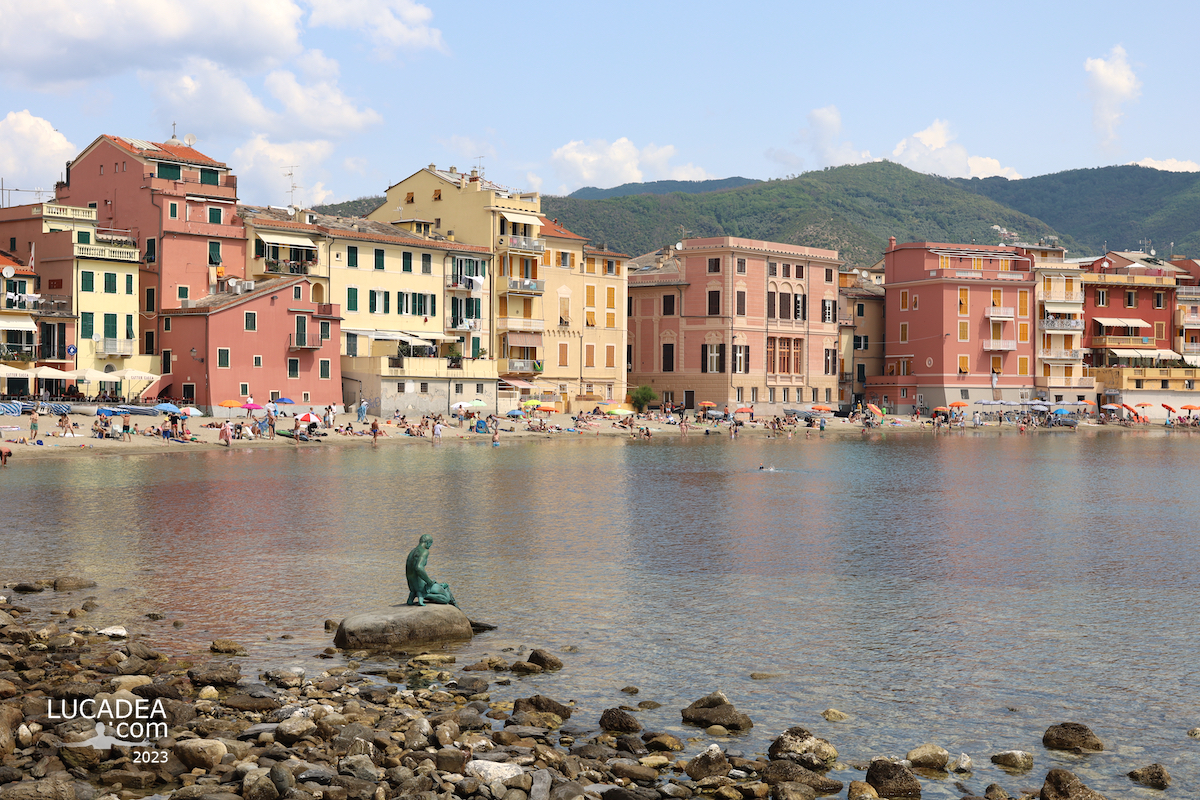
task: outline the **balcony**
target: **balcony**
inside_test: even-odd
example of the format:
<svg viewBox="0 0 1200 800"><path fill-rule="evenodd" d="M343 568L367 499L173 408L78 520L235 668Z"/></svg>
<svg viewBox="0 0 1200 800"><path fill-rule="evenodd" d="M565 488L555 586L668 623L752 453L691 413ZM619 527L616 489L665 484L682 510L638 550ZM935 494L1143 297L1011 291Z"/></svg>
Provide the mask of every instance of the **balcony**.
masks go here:
<svg viewBox="0 0 1200 800"><path fill-rule="evenodd" d="M231 199L236 198L237 178L232 174L218 175L216 184L202 180L198 172L193 171L189 173L183 173L179 179L159 178L155 172L143 173L144 184L158 190L165 189L174 193L184 192L212 197L227 197Z"/></svg>
<svg viewBox="0 0 1200 800"><path fill-rule="evenodd" d="M1037 357L1042 360L1081 361L1083 353L1081 349L1043 348L1037 349Z"/></svg>
<svg viewBox="0 0 1200 800"><path fill-rule="evenodd" d="M1160 389L1162 380L1172 381L1168 390L1185 390L1184 380L1193 381L1200 377L1200 369L1184 368L1104 367L1091 369L1091 374L1098 382L1102 382L1107 390L1115 390L1119 392L1143 388ZM1144 380L1152 380L1153 384L1145 384ZM1143 382L1139 388L1138 382Z"/></svg>
<svg viewBox="0 0 1200 800"><path fill-rule="evenodd" d="M134 354L133 351L135 340L133 339L111 338L107 337L96 340L95 347L95 355L99 357L130 357Z"/></svg>
<svg viewBox="0 0 1200 800"><path fill-rule="evenodd" d="M543 331L545 328L545 323L542 319L508 316L510 317L499 317L497 321L499 329L506 329L510 331Z"/></svg>
<svg viewBox="0 0 1200 800"><path fill-rule="evenodd" d="M317 275L321 273L317 260L298 261L263 259L255 259L255 265L254 274L275 275Z"/></svg>
<svg viewBox="0 0 1200 800"><path fill-rule="evenodd" d="M1039 328L1046 330L1081 331L1085 328L1085 323L1083 319L1047 318L1039 319Z"/></svg>
<svg viewBox="0 0 1200 800"><path fill-rule="evenodd" d="M288 335L288 347L290 351L303 350L317 350L321 348L325 340L321 340L319 334L299 333Z"/></svg>
<svg viewBox="0 0 1200 800"><path fill-rule="evenodd" d="M39 360L47 360L66 361L70 359L67 353L67 346L64 341L59 343L43 343L38 346L38 356Z"/></svg>
<svg viewBox="0 0 1200 800"><path fill-rule="evenodd" d="M45 204L40 207L40 213L43 219L97 221L97 208L82 208L53 204ZM35 207L33 211L34 216L39 213L39 209Z"/></svg>
<svg viewBox="0 0 1200 800"><path fill-rule="evenodd" d="M462 332L467 331L479 331L481 328L481 321L477 319L471 319L447 317L445 324L445 330Z"/></svg>
<svg viewBox="0 0 1200 800"><path fill-rule="evenodd" d="M1084 299L1083 290L1076 290L1070 291L1054 288L1048 291L1042 290L1038 292L1038 298L1044 302L1055 302L1082 303Z"/></svg>
<svg viewBox="0 0 1200 800"><path fill-rule="evenodd" d="M982 348L986 351L1016 351L1016 340L1000 339L984 339L982 342Z"/></svg>
<svg viewBox="0 0 1200 800"><path fill-rule="evenodd" d="M473 359L465 357L435 357L385 356L381 357L342 357L342 374L363 373L394 379L399 378L424 379L451 378L458 380L496 378L496 362L486 359Z"/></svg>
<svg viewBox="0 0 1200 800"><path fill-rule="evenodd" d="M838 321L839 326L844 327L854 327L854 320L852 316L848 315L843 315L839 314Z"/></svg>
<svg viewBox="0 0 1200 800"><path fill-rule="evenodd" d="M537 374L542 372L544 363L540 360L528 359L508 359L502 358L498 360L498 370L499 374Z"/></svg>
<svg viewBox="0 0 1200 800"><path fill-rule="evenodd" d="M1200 314L1186 313L1181 313L1179 321L1179 325L1190 326L1200 326Z"/></svg>
<svg viewBox="0 0 1200 800"><path fill-rule="evenodd" d="M505 235L499 237L498 243L501 248L506 248L510 250L539 254L543 253L545 249L545 244L544 240L530 237L511 235Z"/></svg>
<svg viewBox="0 0 1200 800"><path fill-rule="evenodd" d="M1093 336L1091 342L1093 347L1103 348L1110 347L1132 347L1153 346L1155 341L1154 337L1130 336Z"/></svg>
<svg viewBox="0 0 1200 800"><path fill-rule="evenodd" d="M986 309L985 317L989 319L1000 319L1005 320L1015 318L1015 307L991 306Z"/></svg>
<svg viewBox="0 0 1200 800"><path fill-rule="evenodd" d="M140 251L136 248L112 247L97 245L74 244L74 254L75 258L129 262L135 263L140 261Z"/></svg>
<svg viewBox="0 0 1200 800"><path fill-rule="evenodd" d="M447 274L445 280L446 289L456 292L465 292L475 294L481 293L484 281L483 278L458 274Z"/></svg>
<svg viewBox="0 0 1200 800"><path fill-rule="evenodd" d="M1178 353L1185 355L1200 355L1200 343L1192 342L1183 342L1177 339L1177 343L1175 348Z"/></svg>
<svg viewBox="0 0 1200 800"><path fill-rule="evenodd" d="M0 362L7 362L30 363L34 361L36 353L34 345L23 345L4 342L0 342Z"/></svg>
<svg viewBox="0 0 1200 800"><path fill-rule="evenodd" d="M1041 388L1085 388L1090 389L1095 387L1096 378L1089 376L1075 376L1051 375L1049 376L1036 376L1034 379L1034 386Z"/></svg>
<svg viewBox="0 0 1200 800"><path fill-rule="evenodd" d="M534 295L540 295L544 293L545 281L532 279L519 278L507 280L506 292L513 294Z"/></svg>
<svg viewBox="0 0 1200 800"><path fill-rule="evenodd" d="M1176 287L1176 298L1181 299L1196 300L1200 301L1200 285L1180 285Z"/></svg>

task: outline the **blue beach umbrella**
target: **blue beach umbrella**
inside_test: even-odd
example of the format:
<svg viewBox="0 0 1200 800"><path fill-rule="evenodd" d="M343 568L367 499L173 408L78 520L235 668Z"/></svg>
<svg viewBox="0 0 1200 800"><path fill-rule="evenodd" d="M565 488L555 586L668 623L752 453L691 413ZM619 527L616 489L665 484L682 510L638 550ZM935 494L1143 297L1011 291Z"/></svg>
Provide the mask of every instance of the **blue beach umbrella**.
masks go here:
<svg viewBox="0 0 1200 800"><path fill-rule="evenodd" d="M1067 415L1070 413L1068 410L1061 408L1055 409L1052 413L1055 415Z"/></svg>
<svg viewBox="0 0 1200 800"><path fill-rule="evenodd" d="M294 404L293 400L289 398L279 398L274 401L278 404Z"/></svg>
<svg viewBox="0 0 1200 800"><path fill-rule="evenodd" d="M181 409L177 406L170 403L160 403L153 408L158 411L169 413L178 413Z"/></svg>
<svg viewBox="0 0 1200 800"><path fill-rule="evenodd" d="M511 417L519 417L524 415L524 412L518 409L515 409L508 412L506 416Z"/></svg>

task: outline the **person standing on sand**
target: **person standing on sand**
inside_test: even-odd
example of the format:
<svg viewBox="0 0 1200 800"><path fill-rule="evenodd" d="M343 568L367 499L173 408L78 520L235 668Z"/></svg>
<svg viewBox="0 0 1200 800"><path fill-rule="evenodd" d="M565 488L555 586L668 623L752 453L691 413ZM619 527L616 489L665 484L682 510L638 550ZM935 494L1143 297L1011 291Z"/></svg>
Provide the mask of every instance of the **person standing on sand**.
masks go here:
<svg viewBox="0 0 1200 800"><path fill-rule="evenodd" d="M440 420L436 421L433 427L433 442L440 442L442 433L443 426Z"/></svg>
<svg viewBox="0 0 1200 800"><path fill-rule="evenodd" d="M32 443L37 440L39 425L39 415L36 409L31 412L30 434L29 439Z"/></svg>
<svg viewBox="0 0 1200 800"><path fill-rule="evenodd" d="M254 404L254 399L252 394L248 394L245 405L250 405ZM252 417L253 413L253 409L247 408L245 417Z"/></svg>
<svg viewBox="0 0 1200 800"><path fill-rule="evenodd" d="M7 447L0 447L0 466L6 466L8 458L12 456L12 451Z"/></svg>
<svg viewBox="0 0 1200 800"><path fill-rule="evenodd" d="M293 436L293 442L294 444L298 443L301 429L301 424L298 415L294 415L294 425L292 434Z"/></svg>
<svg viewBox="0 0 1200 800"><path fill-rule="evenodd" d="M372 421L370 429L372 440L373 447L377 447L377 442L380 432L379 423L378 418Z"/></svg>
<svg viewBox="0 0 1200 800"><path fill-rule="evenodd" d="M368 408L368 404L366 398L363 398L358 408L357 421L361 424L365 423Z"/></svg>

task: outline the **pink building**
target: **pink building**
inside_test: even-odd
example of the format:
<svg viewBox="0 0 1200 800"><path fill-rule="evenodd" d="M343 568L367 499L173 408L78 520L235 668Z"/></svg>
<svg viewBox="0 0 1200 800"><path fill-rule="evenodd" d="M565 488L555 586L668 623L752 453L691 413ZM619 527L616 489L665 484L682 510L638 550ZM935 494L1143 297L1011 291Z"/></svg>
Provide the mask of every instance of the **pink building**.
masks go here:
<svg viewBox="0 0 1200 800"><path fill-rule="evenodd" d="M981 400L1015 400L1030 399L1035 365L1035 281L1031 258L1016 247L913 242L898 245L892 236L885 254L885 314L886 352L881 375L867 377L866 400L902 414L962 402L972 405Z"/></svg>
<svg viewBox="0 0 1200 800"><path fill-rule="evenodd" d="M157 386L158 393L210 411L224 400L243 400L252 395L258 404L284 396L296 402L291 411L342 404L340 357L340 306L312 301L313 281L303 276L290 276L255 282L252 291L213 293L184 307L161 310L163 377Z"/></svg>
<svg viewBox="0 0 1200 800"><path fill-rule="evenodd" d="M67 165L66 180L57 186L57 203L97 209L97 224L103 227L129 230L139 245L143 258L139 301L140 353L154 356L163 333L159 311L176 308L216 291L221 278L244 277L246 238L241 219L236 215L237 181L227 166L172 138L163 144L103 134Z"/></svg>
<svg viewBox="0 0 1200 800"><path fill-rule="evenodd" d="M629 262L629 386L652 385L663 404L695 408L707 400L723 411L753 405L758 414L775 414L803 403L835 403L838 383L838 255L836 251L730 237L685 240L680 247L641 257Z"/></svg>

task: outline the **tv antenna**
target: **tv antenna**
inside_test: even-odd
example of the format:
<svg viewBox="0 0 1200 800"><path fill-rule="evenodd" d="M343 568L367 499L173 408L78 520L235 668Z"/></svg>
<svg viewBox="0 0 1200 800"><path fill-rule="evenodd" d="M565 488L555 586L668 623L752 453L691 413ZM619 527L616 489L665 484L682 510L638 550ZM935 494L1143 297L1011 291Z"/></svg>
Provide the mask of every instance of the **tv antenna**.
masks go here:
<svg viewBox="0 0 1200 800"><path fill-rule="evenodd" d="M295 205L294 200L295 190L305 188L296 184L294 178L294 170L300 165L287 165L281 168L287 170L284 174L285 177L289 179L290 186L289 191L290 200L289 205Z"/></svg>
<svg viewBox="0 0 1200 800"><path fill-rule="evenodd" d="M483 163L485 156L478 156L473 159L477 161L477 168L479 176L483 178L484 172L484 168Z"/></svg>
<svg viewBox="0 0 1200 800"><path fill-rule="evenodd" d="M189 147L193 147L197 140L197 137L193 134L186 134L183 141L185 145Z"/></svg>

